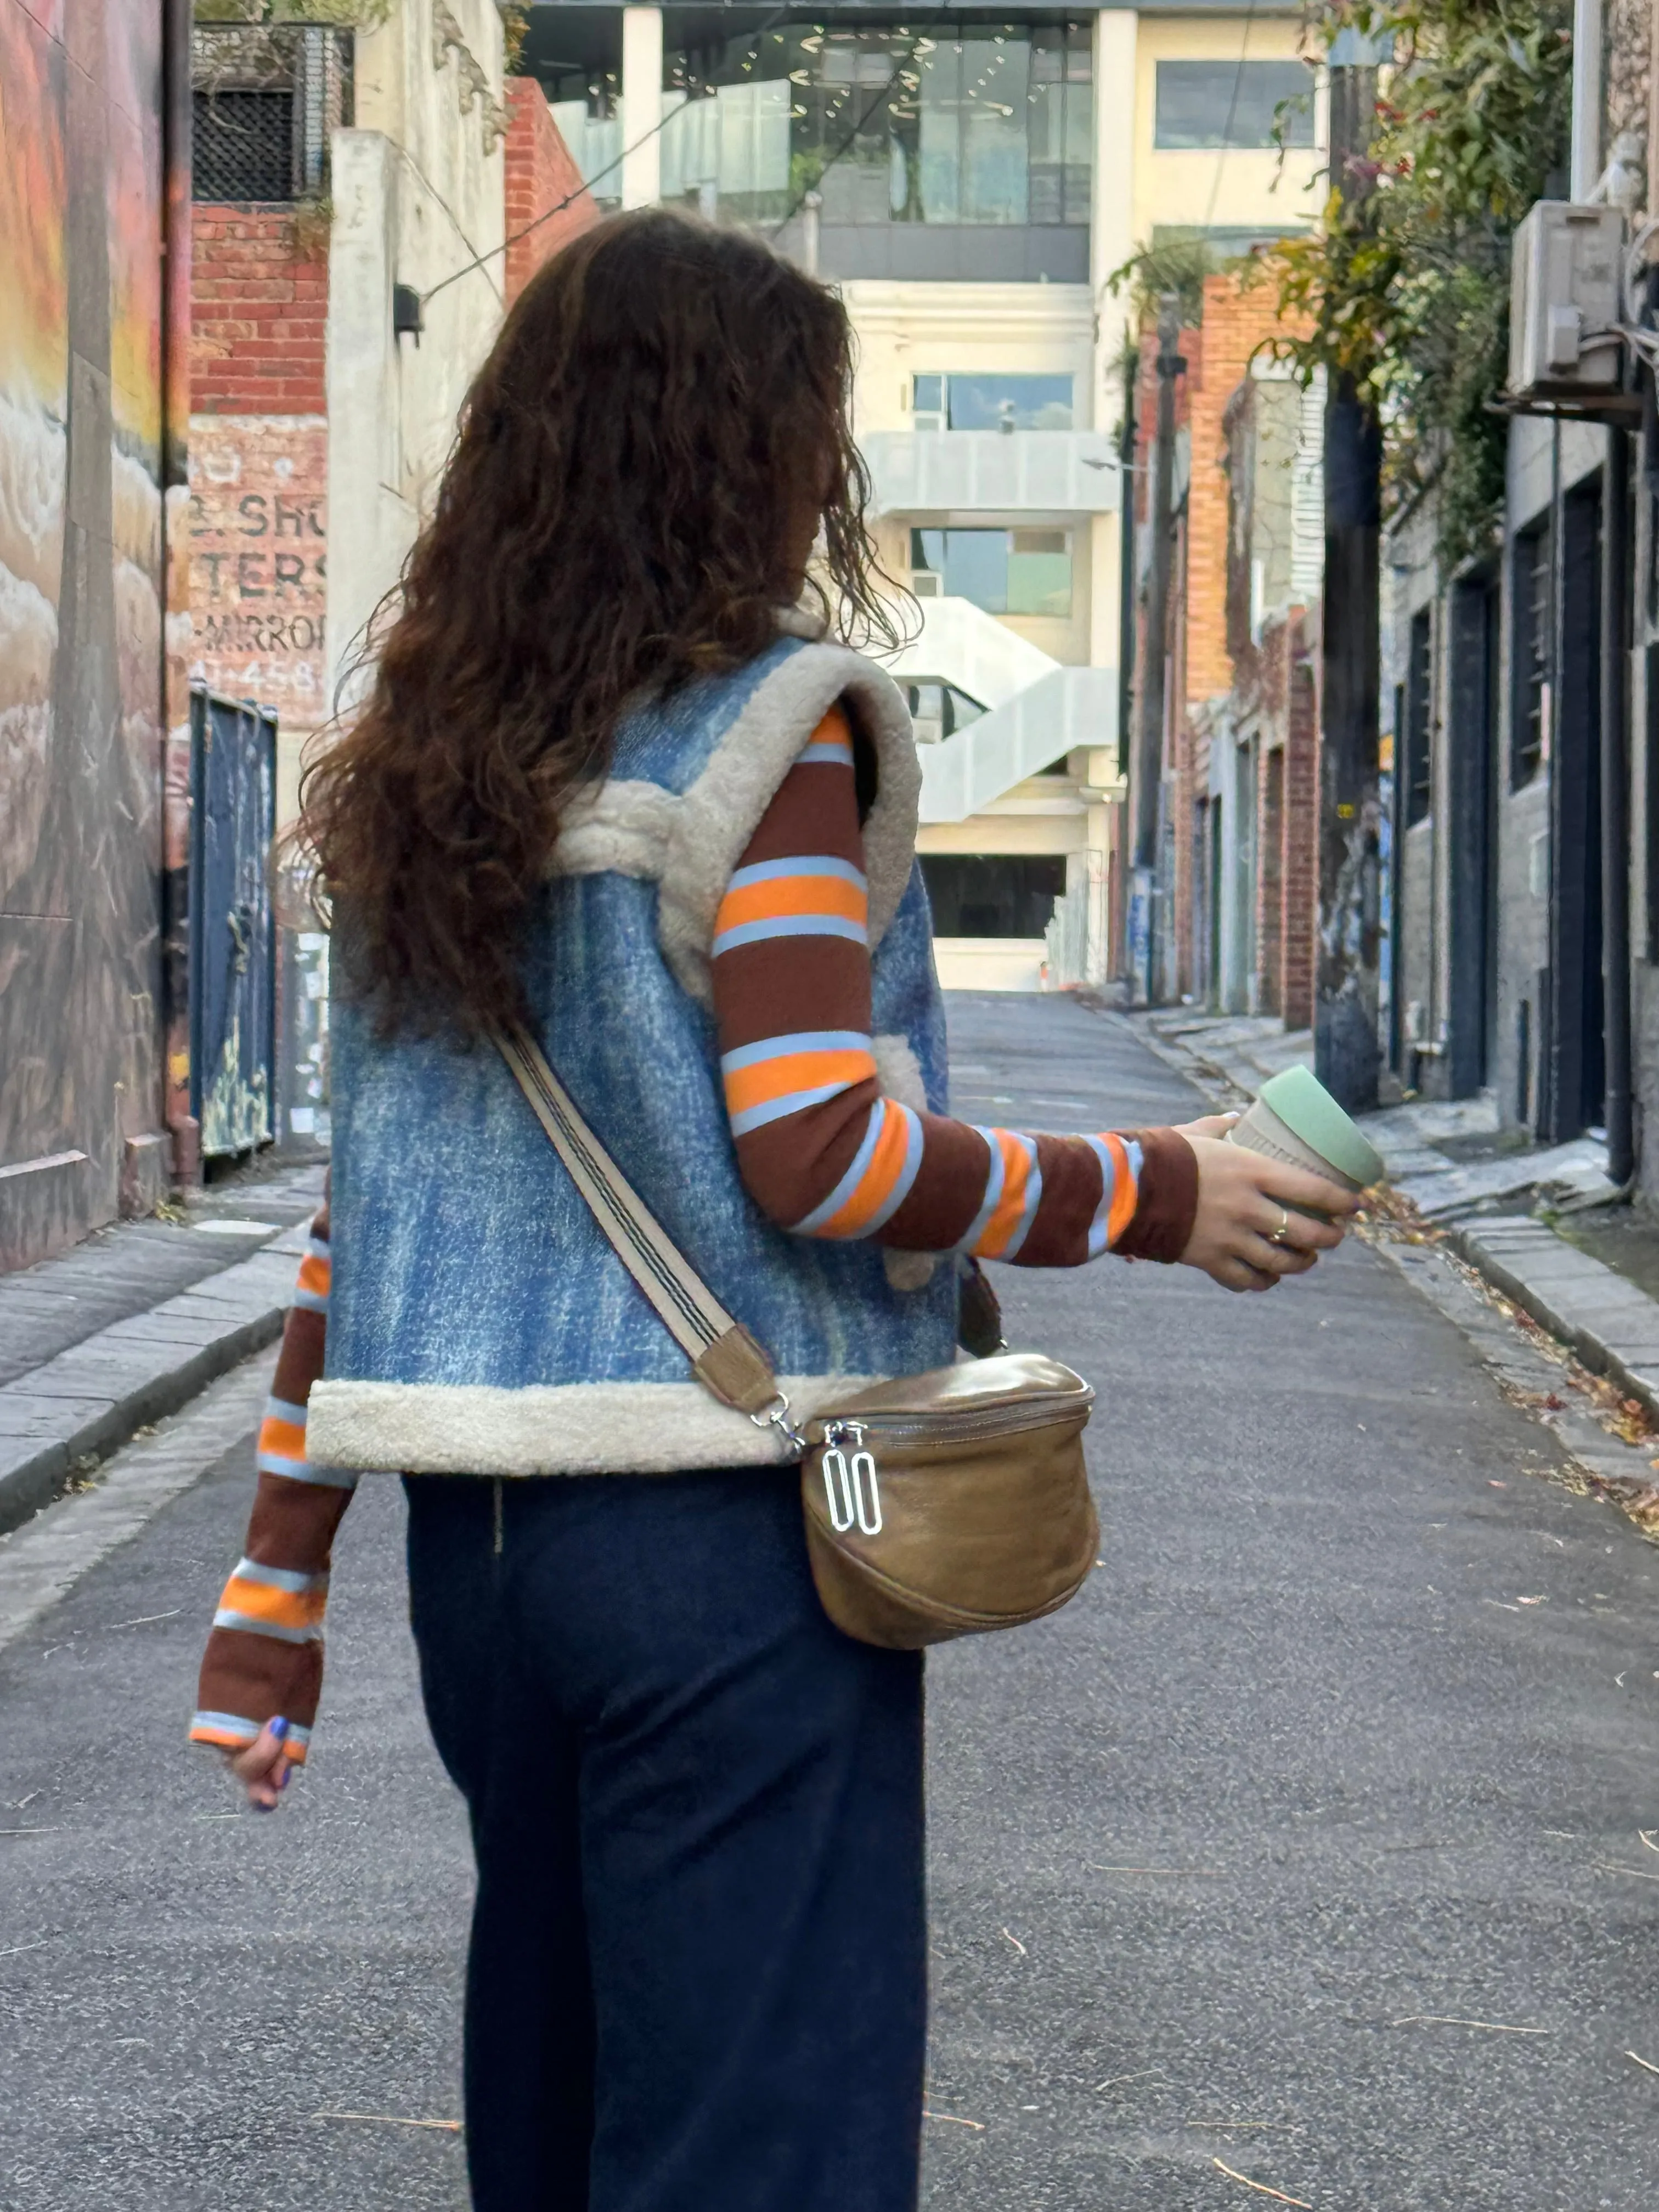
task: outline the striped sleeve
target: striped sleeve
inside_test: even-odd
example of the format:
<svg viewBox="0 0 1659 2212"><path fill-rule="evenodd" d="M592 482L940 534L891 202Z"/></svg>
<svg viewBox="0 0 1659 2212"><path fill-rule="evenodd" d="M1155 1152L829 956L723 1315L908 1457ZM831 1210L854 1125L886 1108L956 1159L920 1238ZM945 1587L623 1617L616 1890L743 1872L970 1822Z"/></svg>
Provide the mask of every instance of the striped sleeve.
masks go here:
<svg viewBox="0 0 1659 2212"><path fill-rule="evenodd" d="M321 1688L324 1620L333 1537L356 1483L355 1474L315 1465L307 1455L307 1420L310 1390L323 1372L330 1279L327 1206L313 1224L257 1442L258 1484L244 1553L222 1590L202 1664L191 1740L233 1750L253 1740L267 1720L282 1714L289 1721L289 1758L301 1764L307 1753Z"/></svg>
<svg viewBox="0 0 1659 2212"><path fill-rule="evenodd" d="M1188 1243L1196 1200L1196 1166L1190 1146L1172 1130L1061 1138L973 1126L915 1109L881 1094L873 1042L866 897L853 732L840 708L821 722L772 801L724 895L712 944L714 992L727 1115L746 1187L769 1218L796 1234L1044 1266L1079 1264L1107 1251L1173 1261Z"/></svg>

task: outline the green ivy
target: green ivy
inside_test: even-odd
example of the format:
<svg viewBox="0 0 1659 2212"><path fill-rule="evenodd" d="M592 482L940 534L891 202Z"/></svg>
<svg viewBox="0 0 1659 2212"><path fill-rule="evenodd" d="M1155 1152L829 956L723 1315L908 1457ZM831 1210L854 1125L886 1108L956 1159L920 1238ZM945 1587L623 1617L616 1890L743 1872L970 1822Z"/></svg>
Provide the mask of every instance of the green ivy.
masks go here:
<svg viewBox="0 0 1659 2212"><path fill-rule="evenodd" d="M1490 547L1502 514L1507 420L1492 408L1505 382L1511 240L1517 224L1562 167L1570 132L1571 0L1314 0L1310 32L1327 50L1345 28L1393 45L1367 157L1354 165L1346 194L1333 186L1317 228L1263 250L1254 262L1259 277L1275 284L1284 312L1306 323L1310 335L1278 338L1271 349L1307 378L1319 369L1352 375L1376 408L1384 432L1386 492L1393 512L1431 485L1435 486L1440 558L1449 567Z"/></svg>

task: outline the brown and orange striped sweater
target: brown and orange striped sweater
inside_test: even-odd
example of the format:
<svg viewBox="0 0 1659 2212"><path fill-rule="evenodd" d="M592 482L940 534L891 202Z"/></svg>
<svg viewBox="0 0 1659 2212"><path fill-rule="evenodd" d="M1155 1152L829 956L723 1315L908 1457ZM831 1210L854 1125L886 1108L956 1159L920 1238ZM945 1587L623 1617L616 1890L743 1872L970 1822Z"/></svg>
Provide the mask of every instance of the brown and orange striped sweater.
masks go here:
<svg viewBox="0 0 1659 2212"><path fill-rule="evenodd" d="M838 709L825 718L777 792L726 890L711 950L727 1115L746 1188L773 1222L804 1237L872 1239L900 1251L969 1255L1030 1266L1073 1266L1105 1252L1173 1261L1188 1240L1196 1202L1196 1161L1186 1139L1170 1129L1063 1138L976 1127L903 1105L882 1094L873 1050L858 768L849 726ZM287 1716L289 1757L304 1760L320 1691L322 1626L332 1540L357 1478L306 1459L307 1401L323 1370L329 1267L327 1207L314 1223L258 1443L258 1483L244 1553L224 1590L204 1660L192 1739L232 1748L251 1741L268 1717Z"/></svg>

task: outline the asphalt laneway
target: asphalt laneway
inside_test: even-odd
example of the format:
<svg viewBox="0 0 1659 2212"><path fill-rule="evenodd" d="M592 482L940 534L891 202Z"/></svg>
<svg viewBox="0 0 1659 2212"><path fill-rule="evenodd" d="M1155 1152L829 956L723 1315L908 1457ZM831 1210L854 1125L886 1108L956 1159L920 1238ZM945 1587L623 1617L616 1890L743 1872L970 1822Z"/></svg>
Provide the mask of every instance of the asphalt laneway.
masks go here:
<svg viewBox="0 0 1659 2212"><path fill-rule="evenodd" d="M927 2127L928 2212L1170 2212L1297 2202L1323 2212L1638 2212L1659 2191L1659 1554L1608 1508L1541 1479L1550 1437L1503 1400L1458 1332L1375 1253L1356 1246L1270 1297L1231 1298L1187 1271L1104 1265L1079 1275L999 1274L1013 1341L1068 1359L1100 1390L1091 1440L1105 1565L1074 1606L1033 1632L944 1649L932 1662L935 2033ZM399 1576L397 1486L368 1483L344 1525L331 1605L330 1685L311 1766L276 1820L238 1816L212 1762L181 1744L202 1632L240 1534L252 1476L249 1438L233 1435L213 1468L0 1654L0 2204L4 2212L459 2212L466 2199L454 2133L396 2124L456 2116L460 1963L470 1880L463 1823L421 1726ZM1188 1117L1200 1103L1118 1024L1056 1000L959 999L951 1006L958 1110L975 1121L1075 1129Z"/></svg>

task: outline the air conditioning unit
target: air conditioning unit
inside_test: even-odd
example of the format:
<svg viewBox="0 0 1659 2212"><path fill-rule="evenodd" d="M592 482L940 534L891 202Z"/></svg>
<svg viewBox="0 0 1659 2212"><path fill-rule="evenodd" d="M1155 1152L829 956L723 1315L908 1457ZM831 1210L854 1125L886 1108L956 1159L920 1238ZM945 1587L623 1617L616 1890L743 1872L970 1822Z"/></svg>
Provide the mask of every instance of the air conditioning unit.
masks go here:
<svg viewBox="0 0 1659 2212"><path fill-rule="evenodd" d="M913 595L919 599L942 596L942 579L937 571L919 570L912 572L910 586Z"/></svg>
<svg viewBox="0 0 1659 2212"><path fill-rule="evenodd" d="M947 417L943 411L931 410L915 410L912 414L912 428L917 432L942 433L947 428Z"/></svg>
<svg viewBox="0 0 1659 2212"><path fill-rule="evenodd" d="M1618 208L1544 200L1534 204L1517 229L1513 244L1508 395L1512 398L1589 397L1616 388L1621 380L1623 361L1621 283L1625 220Z"/></svg>

